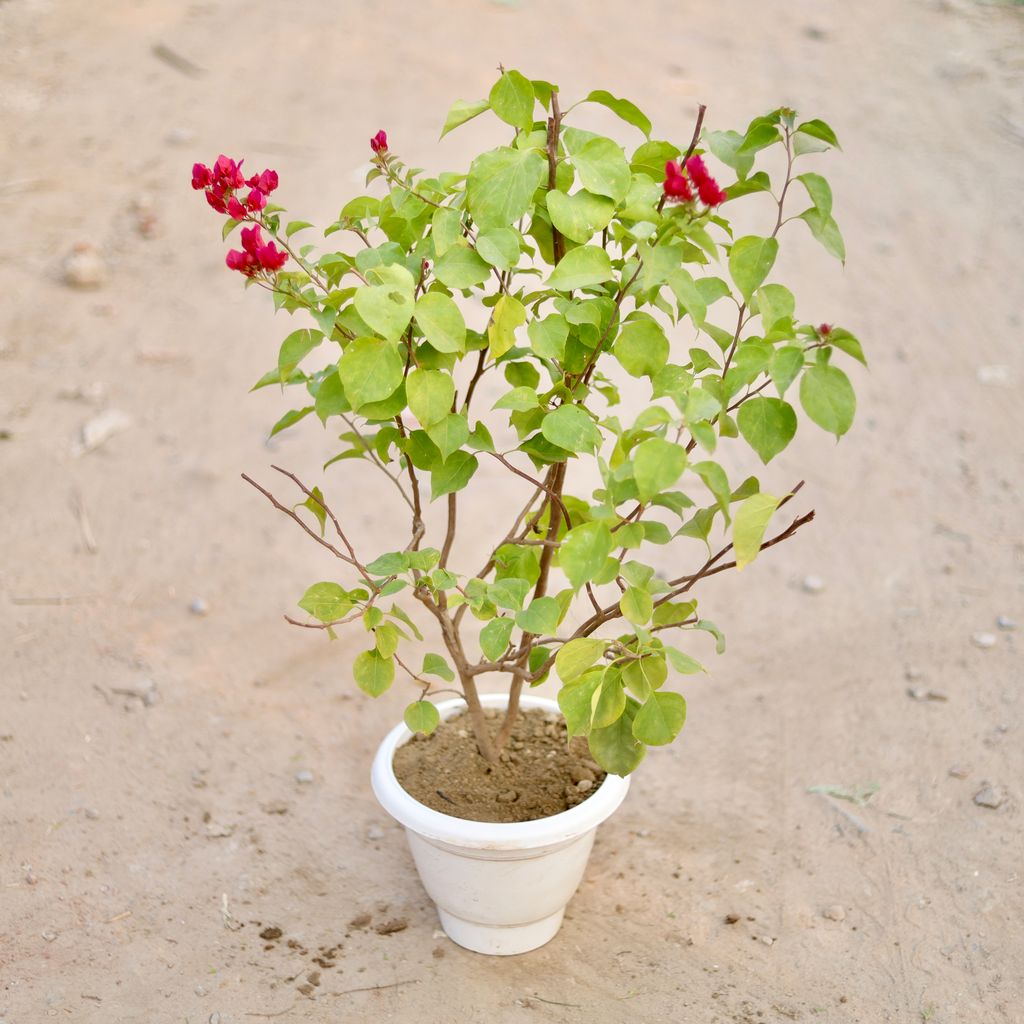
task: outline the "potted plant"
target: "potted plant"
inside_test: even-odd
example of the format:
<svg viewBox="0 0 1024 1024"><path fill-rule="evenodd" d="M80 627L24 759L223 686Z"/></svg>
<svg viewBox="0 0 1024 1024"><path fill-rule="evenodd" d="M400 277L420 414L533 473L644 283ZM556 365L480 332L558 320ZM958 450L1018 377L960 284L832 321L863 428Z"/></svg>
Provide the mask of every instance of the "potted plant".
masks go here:
<svg viewBox="0 0 1024 1024"><path fill-rule="evenodd" d="M799 220L832 256L845 258L828 183L803 158L839 146L830 126L783 108L754 119L744 131L703 132L702 106L687 147L651 138L650 120L631 102L597 90L563 111L557 86L504 69L486 100L452 106L441 136L486 112L498 118L505 141L473 158L467 171L432 175L402 163L382 130L371 139L370 193L350 200L323 235L344 243L330 252L296 240L311 224L283 218L273 169L250 175L228 157L193 168L193 183L242 241L226 263L303 323L283 340L276 365L254 385L295 389L302 400L273 426L273 435L313 414L341 442L330 472L356 459L374 464L391 501L374 501L408 540L368 553L323 491L278 468L300 494L294 507L248 476L243 477L335 558L337 574L308 588L289 622L333 637L343 624L366 630L368 646L352 664L357 686L377 698L406 676L414 698L376 756L372 783L382 804L407 830L416 862L450 936L468 948L491 953L520 953L552 938L583 872L596 827L617 807L648 747L668 744L681 732L687 708L676 681L703 670L689 642L705 632L722 652L725 638L697 609L697 585L797 533L814 512L772 525L802 485L764 491L757 477L731 480L722 456L729 440L748 444L765 465L788 445L797 430L798 412L838 438L852 426L856 399L841 358L865 361L857 338L842 328L799 320L793 293L770 278L781 240ZM479 567L457 545L460 524L470 513L487 518L492 542ZM634 136L629 147L576 124L596 104L618 116ZM505 509L488 495L486 464L508 472L521 493L517 507ZM726 214L744 200L763 227L735 238ZM529 694L554 673L560 683L556 703ZM501 693L480 695L489 679L505 684Z"/></svg>

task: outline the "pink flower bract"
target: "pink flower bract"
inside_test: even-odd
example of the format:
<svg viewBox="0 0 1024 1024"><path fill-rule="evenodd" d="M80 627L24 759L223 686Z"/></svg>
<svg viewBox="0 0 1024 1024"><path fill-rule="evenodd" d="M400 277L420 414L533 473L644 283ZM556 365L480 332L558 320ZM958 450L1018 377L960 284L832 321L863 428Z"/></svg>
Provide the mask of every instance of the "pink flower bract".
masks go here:
<svg viewBox="0 0 1024 1024"><path fill-rule="evenodd" d="M384 130L380 130L370 139L370 145L373 152L378 155L382 154L388 150L388 144L387 135Z"/></svg>

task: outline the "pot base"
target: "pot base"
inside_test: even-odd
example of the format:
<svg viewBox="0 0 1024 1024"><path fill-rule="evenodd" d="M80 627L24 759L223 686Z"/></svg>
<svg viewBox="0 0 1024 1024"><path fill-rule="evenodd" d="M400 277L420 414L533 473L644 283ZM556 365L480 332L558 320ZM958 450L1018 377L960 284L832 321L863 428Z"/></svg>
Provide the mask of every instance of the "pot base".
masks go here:
<svg viewBox="0 0 1024 1024"><path fill-rule="evenodd" d="M528 924L503 926L489 925L463 919L437 908L442 928L450 939L462 947L474 952L491 955L508 956L522 954L538 948L550 941L557 933L563 920L564 908L549 916Z"/></svg>

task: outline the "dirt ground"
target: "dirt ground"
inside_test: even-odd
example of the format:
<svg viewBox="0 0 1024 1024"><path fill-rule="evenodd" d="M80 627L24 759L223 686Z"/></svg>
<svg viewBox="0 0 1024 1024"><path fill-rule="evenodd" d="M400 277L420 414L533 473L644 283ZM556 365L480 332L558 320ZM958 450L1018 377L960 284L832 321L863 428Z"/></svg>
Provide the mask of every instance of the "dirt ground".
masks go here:
<svg viewBox="0 0 1024 1024"><path fill-rule="evenodd" d="M1024 623L1021 277L1024 138L1024 10L964 0L672 3L423 2L253 3L9 0L0 3L0 480L0 1021L117 1024L292 1022L694 1022L1024 1022L1024 706L1020 655ZM314 481L331 445L313 422L267 445L266 429L285 408L271 389L247 397L246 387L271 365L287 325L225 270L216 219L187 186L190 164L226 152L278 169L289 210L325 224L364 174L368 137L382 126L410 164L457 166L493 129L471 127L435 143L448 103L484 94L499 61L560 83L566 96L601 87L638 100L664 135L686 142L697 103L708 103L710 127L735 127L781 102L833 123L846 149L829 164L850 257L845 272L806 237L794 242L785 270L810 317L849 325L864 339L872 369L857 374L859 421L840 445L808 428L765 475L781 487L803 477L818 521L738 578L719 576L702 590L703 609L729 633L730 647L706 681L687 683L691 719L679 744L648 757L622 810L601 830L590 870L557 940L535 954L499 961L462 951L441 935L398 828L376 806L367 777L374 747L405 705L399 692L372 703L357 692L347 670L359 637L328 643L280 621L304 587L333 568L238 479L243 469L265 480L275 458ZM372 543L405 523L372 476L327 471L324 490L341 498L352 529ZM519 482L488 466L493 477L462 556L475 564L488 519L520 496ZM97 246L108 274L89 292L61 282L62 259L80 242ZM121 428L90 453L75 452L83 424L112 409ZM865 806L807 790L878 786Z"/></svg>

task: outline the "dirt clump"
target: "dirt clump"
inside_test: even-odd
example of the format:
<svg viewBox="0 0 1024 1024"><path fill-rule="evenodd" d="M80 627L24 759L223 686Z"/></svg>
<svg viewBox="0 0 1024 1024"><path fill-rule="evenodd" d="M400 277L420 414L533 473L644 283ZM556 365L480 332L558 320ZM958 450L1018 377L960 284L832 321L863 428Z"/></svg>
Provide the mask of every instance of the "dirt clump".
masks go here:
<svg viewBox="0 0 1024 1024"><path fill-rule="evenodd" d="M479 754L469 721L464 714L441 723L431 736L416 735L396 751L393 764L396 777L404 789L418 801L437 811L468 820L511 823L535 820L566 811L591 796L606 775L591 759L585 739L569 740L564 719L559 715L532 708L520 714L500 761L493 765ZM497 725L497 713L488 714Z"/></svg>

